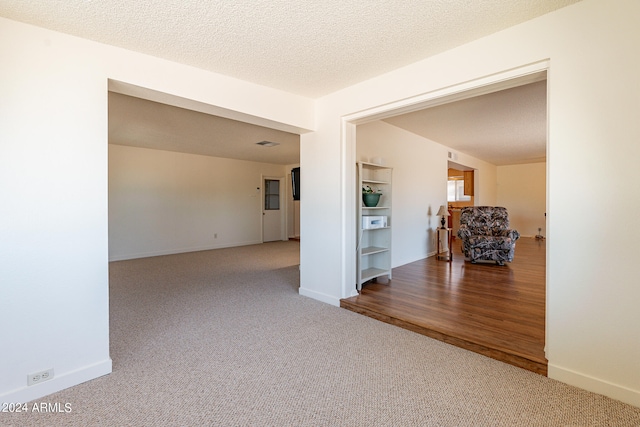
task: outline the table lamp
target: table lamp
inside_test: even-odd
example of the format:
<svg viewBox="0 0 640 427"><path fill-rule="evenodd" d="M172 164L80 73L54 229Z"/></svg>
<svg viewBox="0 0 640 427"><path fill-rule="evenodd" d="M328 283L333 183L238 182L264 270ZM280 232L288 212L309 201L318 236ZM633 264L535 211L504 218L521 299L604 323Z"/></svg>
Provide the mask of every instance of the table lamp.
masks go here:
<svg viewBox="0 0 640 427"><path fill-rule="evenodd" d="M438 216L442 216L441 223L441 228L444 229L446 228L445 225L446 220L445 219L446 216L450 216L450 214L448 210L445 205L441 205L438 212L437 213Z"/></svg>

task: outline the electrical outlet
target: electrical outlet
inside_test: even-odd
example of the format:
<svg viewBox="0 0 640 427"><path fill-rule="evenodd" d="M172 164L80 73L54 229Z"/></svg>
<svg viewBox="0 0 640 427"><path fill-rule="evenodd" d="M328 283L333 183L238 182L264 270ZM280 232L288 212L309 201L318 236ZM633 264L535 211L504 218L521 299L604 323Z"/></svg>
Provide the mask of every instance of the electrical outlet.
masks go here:
<svg viewBox="0 0 640 427"><path fill-rule="evenodd" d="M55 369L51 368L46 370L35 373L29 374L27 376L27 385L30 386L49 380L54 377L54 370Z"/></svg>

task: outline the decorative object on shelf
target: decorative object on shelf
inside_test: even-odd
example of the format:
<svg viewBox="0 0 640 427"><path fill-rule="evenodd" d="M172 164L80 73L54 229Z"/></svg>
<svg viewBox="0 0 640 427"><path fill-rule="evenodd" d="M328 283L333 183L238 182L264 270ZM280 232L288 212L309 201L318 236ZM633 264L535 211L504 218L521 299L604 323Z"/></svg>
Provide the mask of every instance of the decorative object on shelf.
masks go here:
<svg viewBox="0 0 640 427"><path fill-rule="evenodd" d="M388 226L388 216L368 215L362 215L362 229L372 229L383 228Z"/></svg>
<svg viewBox="0 0 640 427"><path fill-rule="evenodd" d="M445 205L441 205L438 212L437 211L437 216L442 216L441 223L441 228L443 229L447 228L445 226L446 221L445 217L448 216L450 216L450 214L446 206Z"/></svg>
<svg viewBox="0 0 640 427"><path fill-rule="evenodd" d="M367 186L362 188L362 194L363 202L366 207L376 207L379 202L380 197L383 193L377 192L367 185Z"/></svg>

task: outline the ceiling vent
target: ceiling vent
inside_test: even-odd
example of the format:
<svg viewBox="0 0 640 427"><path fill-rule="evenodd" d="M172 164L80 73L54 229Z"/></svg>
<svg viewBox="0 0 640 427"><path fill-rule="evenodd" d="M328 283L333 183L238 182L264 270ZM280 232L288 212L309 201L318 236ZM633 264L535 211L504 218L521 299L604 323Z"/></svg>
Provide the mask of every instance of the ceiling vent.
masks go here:
<svg viewBox="0 0 640 427"><path fill-rule="evenodd" d="M260 141L262 142L258 142L255 144L260 145L266 147L273 147L278 145L280 144L276 142L266 141Z"/></svg>

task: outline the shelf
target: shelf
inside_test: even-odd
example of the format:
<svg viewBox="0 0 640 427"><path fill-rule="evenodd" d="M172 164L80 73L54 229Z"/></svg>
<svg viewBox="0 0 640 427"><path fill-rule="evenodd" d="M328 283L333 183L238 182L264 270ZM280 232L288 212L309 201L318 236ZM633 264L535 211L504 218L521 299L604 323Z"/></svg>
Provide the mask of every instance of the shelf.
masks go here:
<svg viewBox="0 0 640 427"><path fill-rule="evenodd" d="M362 254L363 256L368 255L372 255L372 254L384 252L389 250L388 248L371 246L373 247L367 247L362 249Z"/></svg>
<svg viewBox="0 0 640 427"><path fill-rule="evenodd" d="M362 282L365 282L374 278L389 274L389 270L380 269L376 268L371 268L364 270L361 272Z"/></svg>
<svg viewBox="0 0 640 427"><path fill-rule="evenodd" d="M392 228L389 226L385 227L380 227L374 228L360 229L363 231L367 231L384 230Z"/></svg>
<svg viewBox="0 0 640 427"><path fill-rule="evenodd" d="M386 185L390 183L388 181L384 181L367 179L363 179L362 182L364 184L371 184Z"/></svg>
<svg viewBox="0 0 640 427"><path fill-rule="evenodd" d="M362 165L367 167L374 168L387 169L391 169L391 167L374 163L366 162L360 162Z"/></svg>
<svg viewBox="0 0 640 427"><path fill-rule="evenodd" d="M391 230L392 208L392 177L393 167L364 162L356 163L357 171L357 189L369 187L382 193L378 206L369 207L365 206L360 196L356 206L356 220L359 228L356 267L356 288L358 292L362 290L362 284L385 274L391 280L391 245L392 239ZM379 216L387 217L386 227L370 228L362 228L364 216ZM375 225L383 225L379 220Z"/></svg>

